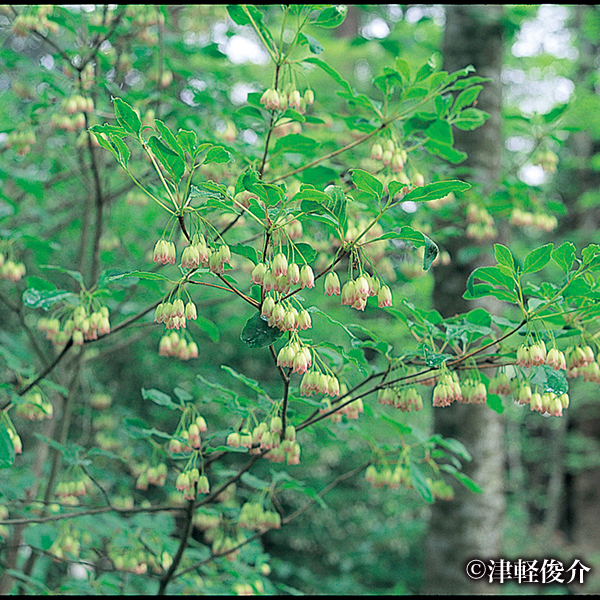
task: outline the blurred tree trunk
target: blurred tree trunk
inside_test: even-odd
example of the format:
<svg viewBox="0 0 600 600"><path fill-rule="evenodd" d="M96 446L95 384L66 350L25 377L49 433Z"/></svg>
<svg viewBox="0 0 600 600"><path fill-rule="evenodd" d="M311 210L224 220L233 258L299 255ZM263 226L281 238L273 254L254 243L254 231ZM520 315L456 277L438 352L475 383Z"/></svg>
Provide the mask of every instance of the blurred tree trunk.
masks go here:
<svg viewBox="0 0 600 600"><path fill-rule="evenodd" d="M600 140L592 127L588 128L587 123L579 121L573 123L579 129L570 136L564 152L564 165L560 165L555 182L568 211L567 218L561 219L560 234L581 244L598 243L598 228L600 224L600 205L598 193L600 186L600 173L591 166L591 158L600 152ZM596 551L600 544L600 529L598 525L598 507L600 503L600 467L590 467L573 472L566 479L567 490L561 495L562 523L567 519L570 536L577 545L591 552ZM575 100L576 114L581 115L581 109L577 109L577 101L586 102L585 106L600 105L597 89L597 64L600 46L589 25L597 22L600 17L600 8L596 5L576 5L572 7L573 13L572 27L577 40L578 60L575 76ZM600 406L595 398L581 394L576 397L572 409L567 412L569 433L575 433L590 440L590 450L600 442ZM595 195L594 202L581 202L583 195ZM555 524L560 523L559 515L555 516ZM564 445L559 450L564 454ZM597 562L592 567L599 568Z"/></svg>
<svg viewBox="0 0 600 600"><path fill-rule="evenodd" d="M426 558L423 594L454 594L483 593L492 591L485 577L478 582L470 580L465 574L465 564L472 558L499 557L501 550L505 504L504 477L505 454L503 421L499 415L486 406L461 405L456 403L445 409L434 409L434 432L462 441L473 456L473 461L465 466L465 472L483 488L484 494L475 494L460 485L455 485L455 499L433 504L426 546ZM502 5L447 5L445 34L443 44L444 69L451 72L473 64L477 75L492 78L492 82L485 84L477 105L491 116L484 126L474 131L455 131L456 147L468 153L468 158L463 165L469 173L468 177L484 185L493 183L499 175L502 149L501 116L501 69L503 60ZM475 308L474 303L467 303L462 297L469 273L479 265L475 262L461 263L459 250L466 244L464 238L458 237L449 241L446 247L453 259L450 265L436 268L434 272L434 308L446 317Z"/></svg>

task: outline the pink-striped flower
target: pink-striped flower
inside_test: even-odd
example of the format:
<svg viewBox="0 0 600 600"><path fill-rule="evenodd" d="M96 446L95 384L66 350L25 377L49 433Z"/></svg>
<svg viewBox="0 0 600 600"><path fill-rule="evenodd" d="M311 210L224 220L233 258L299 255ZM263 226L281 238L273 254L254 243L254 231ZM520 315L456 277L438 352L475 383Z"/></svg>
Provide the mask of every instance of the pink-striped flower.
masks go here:
<svg viewBox="0 0 600 600"><path fill-rule="evenodd" d="M324 285L324 292L326 296L336 295L340 295L340 291L341 291L339 278L335 272L331 271L326 275Z"/></svg>
<svg viewBox="0 0 600 600"><path fill-rule="evenodd" d="M302 288L314 288L315 284L314 273L311 267L305 264L302 268L300 274L300 284Z"/></svg>

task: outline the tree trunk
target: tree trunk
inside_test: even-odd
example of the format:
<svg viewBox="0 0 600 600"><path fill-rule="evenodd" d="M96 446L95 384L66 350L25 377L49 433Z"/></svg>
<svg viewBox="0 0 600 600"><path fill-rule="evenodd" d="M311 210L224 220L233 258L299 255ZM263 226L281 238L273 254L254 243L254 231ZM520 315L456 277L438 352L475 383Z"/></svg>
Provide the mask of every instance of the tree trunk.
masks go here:
<svg viewBox="0 0 600 600"><path fill-rule="evenodd" d="M598 229L600 221L600 208L598 201L582 210L579 203L584 193L596 193L600 186L600 173L591 167L590 160L600 152L600 141L583 122L573 123L582 128L571 135L567 143L567 162L564 169L559 169L556 180L556 185L568 210L568 215L562 222L560 229L561 237L576 238L582 245L598 242ZM567 488L562 505L567 514L560 515L568 522L571 539L584 551L595 552L600 543L600 530L598 526L598 507L600 503L600 466L575 470L566 480ZM579 57L575 78L577 103L577 90L581 96L596 94L597 57L600 50L600 44L586 33L588 24L597 20L600 13L597 5L575 5L573 9L573 27L578 44ZM572 407L567 413L569 418L568 428L569 434L578 434L589 439L592 449L600 440L600 409L596 400L581 392L575 395ZM584 561L588 565L598 568L598 562Z"/></svg>
<svg viewBox="0 0 600 600"><path fill-rule="evenodd" d="M501 417L486 406L452 404L449 408L435 409L434 432L462 441L473 456L473 461L465 466L465 472L483 488L483 494L476 494L459 485L454 485L455 497L452 501L437 502L433 505L426 545L425 580L423 594L455 594L484 593L494 591L485 577L476 582L466 576L465 566L469 559L499 557L501 550L505 501L504 490L504 425ZM468 159L463 165L469 173L468 178L484 185L493 183L499 175L502 149L501 116L501 70L503 58L503 46L501 20L503 12L502 5L446 5L446 26L443 45L444 69L451 72L473 64L478 75L493 78L492 82L484 85L477 107L490 113L490 117L484 126L474 131L455 131L456 147L468 153ZM446 247L452 258L451 264L434 270L434 307L445 317L474 308L462 298L470 272L479 265L475 262L461 264L459 251L465 243L464 238L453 238Z"/></svg>

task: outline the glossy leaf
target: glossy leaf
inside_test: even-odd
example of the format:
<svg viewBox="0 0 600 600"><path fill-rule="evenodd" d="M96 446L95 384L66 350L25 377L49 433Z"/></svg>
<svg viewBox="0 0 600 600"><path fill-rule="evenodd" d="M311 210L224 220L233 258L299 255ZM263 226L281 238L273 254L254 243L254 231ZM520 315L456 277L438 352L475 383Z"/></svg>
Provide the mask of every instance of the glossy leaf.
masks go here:
<svg viewBox="0 0 600 600"><path fill-rule="evenodd" d="M494 247L495 257L498 264L503 265L509 268L511 272L515 273L515 262L514 258L510 249L505 246L501 244L495 244Z"/></svg>
<svg viewBox="0 0 600 600"><path fill-rule="evenodd" d="M425 241L425 246L423 262L423 270L428 271L434 261L437 257L439 253L439 249L436 243L432 241L429 237L423 234Z"/></svg>
<svg viewBox="0 0 600 600"><path fill-rule="evenodd" d="M155 122L156 127L160 134L162 141L173 151L180 156L183 161L184 157L184 151L174 134L172 133L162 121L156 119Z"/></svg>
<svg viewBox="0 0 600 600"><path fill-rule="evenodd" d="M525 257L523 269L524 274L536 272L545 267L549 262L551 258L553 247L553 243L549 243L541 247L537 248L532 251Z"/></svg>
<svg viewBox="0 0 600 600"><path fill-rule="evenodd" d="M557 248L552 251L551 257L564 272L568 273L572 267L576 256L576 250L574 245L571 241L566 241Z"/></svg>
<svg viewBox="0 0 600 600"><path fill-rule="evenodd" d="M167 146L155 136L151 136L148 141L148 146L156 158L168 173L174 181L178 181L182 177L185 170L185 163L181 157Z"/></svg>
<svg viewBox="0 0 600 600"><path fill-rule="evenodd" d="M383 185L376 177L365 171L358 169L352 169L350 171L353 183L359 189L374 196L379 199L383 193Z"/></svg>
<svg viewBox="0 0 600 600"><path fill-rule="evenodd" d="M71 292L63 290L38 290L34 288L29 288L23 292L23 301L25 305L31 308L41 308L45 311L47 311L51 308L53 304L59 301L69 299L74 299L78 297Z"/></svg>
<svg viewBox="0 0 600 600"><path fill-rule="evenodd" d="M118 124L129 133L137 137L141 129L142 125L140 118L135 110L121 98L113 97L112 100Z"/></svg>
<svg viewBox="0 0 600 600"><path fill-rule="evenodd" d="M447 144L442 143L429 139L422 145L430 154L437 156L451 163L456 164L464 161L467 157L466 153L458 150Z"/></svg>
<svg viewBox="0 0 600 600"><path fill-rule="evenodd" d="M270 327L267 322L260 315L257 311L253 316L248 319L241 333L240 339L251 348L262 348L270 345L280 338L283 332L275 327Z"/></svg>
<svg viewBox="0 0 600 600"><path fill-rule="evenodd" d="M416 187L407 194L403 199L404 201L423 202L442 198L453 192L463 192L469 189L472 186L466 182L458 180L449 180L428 184L420 187Z"/></svg>
<svg viewBox="0 0 600 600"><path fill-rule="evenodd" d="M478 85L467 88L457 95L452 108L453 112L457 112L471 105L477 98L479 94L482 90L484 86Z"/></svg>
<svg viewBox="0 0 600 600"><path fill-rule="evenodd" d="M324 28L335 28L342 24L346 17L347 11L347 7L342 5L335 5L322 10L317 18L314 22L317 25Z"/></svg>

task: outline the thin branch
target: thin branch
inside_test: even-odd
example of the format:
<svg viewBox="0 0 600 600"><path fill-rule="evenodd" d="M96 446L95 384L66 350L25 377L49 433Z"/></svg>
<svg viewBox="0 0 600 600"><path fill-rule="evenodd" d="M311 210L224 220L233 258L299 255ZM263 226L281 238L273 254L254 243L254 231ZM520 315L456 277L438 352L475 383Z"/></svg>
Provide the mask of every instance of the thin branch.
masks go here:
<svg viewBox="0 0 600 600"><path fill-rule="evenodd" d="M331 482L310 500L305 505L286 517L281 522L282 526L287 525L311 507L330 491L340 483L362 471L370 464L370 460L362 465L340 476ZM213 553L208 557L178 572L174 577L177 578L188 573L193 571L217 558L223 557L235 552L244 546L268 533L272 529L268 528L259 531L233 547L223 551Z"/></svg>
<svg viewBox="0 0 600 600"><path fill-rule="evenodd" d="M189 540L193 526L193 518L195 510L195 500L189 500L187 506L185 517L185 524L182 533L179 546L172 563L168 570L160 580L159 589L158 587L157 595L164 595L167 587L181 561Z"/></svg>

